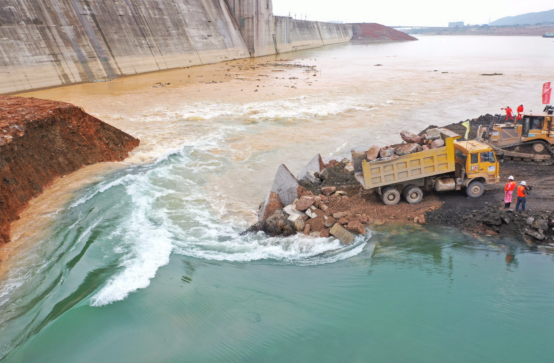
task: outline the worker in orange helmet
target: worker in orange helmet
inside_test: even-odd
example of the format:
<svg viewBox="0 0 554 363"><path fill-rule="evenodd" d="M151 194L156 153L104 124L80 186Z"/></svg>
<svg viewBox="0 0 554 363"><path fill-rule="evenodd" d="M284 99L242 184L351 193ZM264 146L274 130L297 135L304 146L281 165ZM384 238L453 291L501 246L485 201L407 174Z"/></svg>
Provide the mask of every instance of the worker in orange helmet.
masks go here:
<svg viewBox="0 0 554 363"><path fill-rule="evenodd" d="M518 112L517 119L517 120L521 120L523 115L524 110L524 106L520 104L517 109L517 114Z"/></svg>
<svg viewBox="0 0 554 363"><path fill-rule="evenodd" d="M506 112L506 123L509 120L513 120L513 111L508 105L506 108L502 108L501 110L505 110Z"/></svg>
<svg viewBox="0 0 554 363"><path fill-rule="evenodd" d="M525 211L526 201L526 197L529 193L530 188L527 185L525 181L524 182L523 180L517 188L517 194L516 213L519 209L520 204L522 207L522 211L524 212Z"/></svg>
<svg viewBox="0 0 554 363"><path fill-rule="evenodd" d="M512 196L514 191L516 187L516 183L514 182L514 178L513 176L509 176L508 180L509 180L505 187L505 200L504 198L505 204L505 208L509 210L512 200Z"/></svg>

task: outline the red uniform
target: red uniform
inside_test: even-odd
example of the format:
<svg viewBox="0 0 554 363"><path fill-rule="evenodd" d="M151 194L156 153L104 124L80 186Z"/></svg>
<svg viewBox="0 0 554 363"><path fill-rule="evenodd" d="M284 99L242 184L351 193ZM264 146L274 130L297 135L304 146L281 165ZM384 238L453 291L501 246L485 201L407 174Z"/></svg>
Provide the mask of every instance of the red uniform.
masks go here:
<svg viewBox="0 0 554 363"><path fill-rule="evenodd" d="M513 181L511 181L507 183L505 187L505 191L514 191L515 187L516 187L516 183Z"/></svg>
<svg viewBox="0 0 554 363"><path fill-rule="evenodd" d="M509 107L508 107L504 110L506 110L506 121L514 119L513 118L513 110Z"/></svg>
<svg viewBox="0 0 554 363"><path fill-rule="evenodd" d="M521 106L518 106L517 111L518 113L517 120L521 120L523 115L524 109L523 105L519 105Z"/></svg>

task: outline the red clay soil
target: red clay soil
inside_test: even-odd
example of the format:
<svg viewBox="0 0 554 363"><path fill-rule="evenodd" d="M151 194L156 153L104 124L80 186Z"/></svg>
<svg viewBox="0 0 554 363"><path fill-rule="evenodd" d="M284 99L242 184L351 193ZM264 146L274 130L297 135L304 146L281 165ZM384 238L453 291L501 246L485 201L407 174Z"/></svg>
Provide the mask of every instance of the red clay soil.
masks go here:
<svg viewBox="0 0 554 363"><path fill-rule="evenodd" d="M380 24L374 23L356 23L352 24L353 28L353 40L364 40L387 41L402 41L417 40L417 39L403 32L398 31L389 27Z"/></svg>
<svg viewBox="0 0 554 363"><path fill-rule="evenodd" d="M124 160L132 150L140 144L139 140L95 118L76 106L66 103L30 98L0 96L0 243L9 243L11 222L19 218L19 214L25 207L29 200L37 196L58 177L74 172L84 166L100 162Z"/></svg>

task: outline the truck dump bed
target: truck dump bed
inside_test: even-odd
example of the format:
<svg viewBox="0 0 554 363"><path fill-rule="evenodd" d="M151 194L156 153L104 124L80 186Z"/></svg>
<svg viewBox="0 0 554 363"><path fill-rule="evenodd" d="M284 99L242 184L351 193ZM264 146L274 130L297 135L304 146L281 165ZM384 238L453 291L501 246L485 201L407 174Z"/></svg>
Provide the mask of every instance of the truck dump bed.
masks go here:
<svg viewBox="0 0 554 363"><path fill-rule="evenodd" d="M395 159L369 162L365 159L360 163L353 163L359 167L355 169L355 176L362 186L366 189L370 189L378 187L400 183L404 183L408 181L455 171L455 157L454 140L461 137L447 129L440 129L441 135L445 142L445 146L438 148L401 156Z"/></svg>

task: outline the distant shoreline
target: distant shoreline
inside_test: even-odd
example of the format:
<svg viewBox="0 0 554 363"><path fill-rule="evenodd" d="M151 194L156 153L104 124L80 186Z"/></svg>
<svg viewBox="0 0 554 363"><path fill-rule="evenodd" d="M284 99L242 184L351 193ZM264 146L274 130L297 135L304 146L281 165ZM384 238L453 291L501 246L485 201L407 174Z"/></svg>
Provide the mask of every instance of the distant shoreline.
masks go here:
<svg viewBox="0 0 554 363"><path fill-rule="evenodd" d="M543 36L545 33L554 32L554 26L526 27L515 27L511 26L495 27L481 26L479 27L456 27L452 28L444 27L423 28L404 30L408 34L417 36L418 35L478 35L501 36Z"/></svg>

